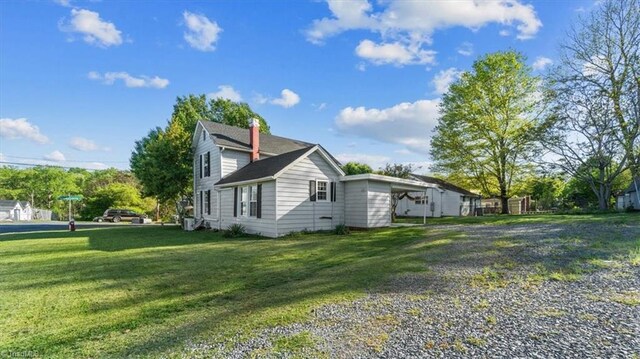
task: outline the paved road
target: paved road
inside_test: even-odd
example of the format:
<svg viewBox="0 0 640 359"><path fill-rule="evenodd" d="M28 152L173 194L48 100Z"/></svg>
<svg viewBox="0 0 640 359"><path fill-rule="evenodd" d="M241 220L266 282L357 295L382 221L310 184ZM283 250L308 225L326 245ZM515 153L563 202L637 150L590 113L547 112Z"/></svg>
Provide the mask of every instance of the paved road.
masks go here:
<svg viewBox="0 0 640 359"><path fill-rule="evenodd" d="M4 234L39 231L60 230L68 230L68 222L37 222L29 223L23 222L25 223L0 223L0 234ZM113 227L130 226L131 224L126 223L112 224L114 223L81 222L76 222L76 229L82 229L104 227Z"/></svg>

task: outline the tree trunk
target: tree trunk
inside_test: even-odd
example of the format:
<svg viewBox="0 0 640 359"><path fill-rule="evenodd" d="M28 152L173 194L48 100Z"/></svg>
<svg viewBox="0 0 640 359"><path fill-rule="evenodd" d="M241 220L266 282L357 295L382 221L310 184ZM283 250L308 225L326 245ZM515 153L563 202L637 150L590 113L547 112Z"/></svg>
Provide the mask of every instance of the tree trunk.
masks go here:
<svg viewBox="0 0 640 359"><path fill-rule="evenodd" d="M509 214L508 199L508 198L506 195L506 193L501 191L501 196L500 196L502 208L501 209L501 214Z"/></svg>
<svg viewBox="0 0 640 359"><path fill-rule="evenodd" d="M598 196L599 208L601 210L607 210L608 208L608 197L606 194L606 190L604 185L600 183Z"/></svg>

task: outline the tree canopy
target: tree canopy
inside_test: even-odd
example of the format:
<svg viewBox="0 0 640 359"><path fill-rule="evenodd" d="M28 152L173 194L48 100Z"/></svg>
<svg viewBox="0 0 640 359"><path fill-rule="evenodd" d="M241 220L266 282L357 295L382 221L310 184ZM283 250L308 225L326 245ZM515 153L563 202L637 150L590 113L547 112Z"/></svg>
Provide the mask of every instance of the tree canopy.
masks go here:
<svg viewBox="0 0 640 359"><path fill-rule="evenodd" d="M502 198L503 211L508 211L507 199L511 196L511 185L522 176L533 153L537 135L542 127L538 119L537 108L539 101L539 79L531 74L531 70L525 63L525 57L514 50L489 54L481 57L474 62L472 71L463 73L460 79L451 85L443 97L440 110L440 116L431 145L431 155L435 162L433 168L448 175L465 175L472 178L485 195L496 195Z"/></svg>
<svg viewBox="0 0 640 359"><path fill-rule="evenodd" d="M183 97L178 97L170 120L165 128L158 127L151 130L147 136L136 142L130 161L132 171L142 184L145 195L156 197L162 202L173 201L177 202L184 198L191 199L191 192L193 156L191 147L192 139L198 120L207 120L245 128L249 128L250 119L258 119L260 123L260 132L269 134L269 126L263 118L252 110L246 103L236 103L226 99L219 98L208 100L205 95L190 95Z"/></svg>
<svg viewBox="0 0 640 359"><path fill-rule="evenodd" d="M368 165L363 163L359 163L354 161L351 161L342 166L342 168L346 175L354 175L372 173L373 169Z"/></svg>

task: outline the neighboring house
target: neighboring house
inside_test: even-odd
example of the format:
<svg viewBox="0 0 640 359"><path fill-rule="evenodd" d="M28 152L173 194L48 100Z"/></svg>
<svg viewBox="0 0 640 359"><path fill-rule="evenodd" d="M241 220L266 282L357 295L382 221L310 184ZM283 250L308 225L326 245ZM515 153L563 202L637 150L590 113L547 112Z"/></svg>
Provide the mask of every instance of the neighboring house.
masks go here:
<svg viewBox="0 0 640 359"><path fill-rule="evenodd" d="M194 163L194 213L197 225L212 228L225 229L236 223L245 226L247 232L272 237L278 237L293 232L307 230L329 230L340 224L355 227L369 228L389 226L391 221L390 200L392 191L427 191L431 186L422 182L377 175L345 176L338 161L321 146L287 138L259 133L259 124L253 120L249 130L207 121L199 121L193 137Z"/></svg>
<svg viewBox="0 0 640 359"><path fill-rule="evenodd" d="M23 220L22 215L23 209L19 201L15 200L0 200L0 220L9 221L18 221Z"/></svg>
<svg viewBox="0 0 640 359"><path fill-rule="evenodd" d="M431 217L454 216L471 216L476 214L476 208L480 208L480 202L481 196L438 178L414 174L411 174L410 179L422 182L431 186L425 195L419 192L410 192L405 195L401 195L396 210L397 215L402 216L423 217L421 216Z"/></svg>
<svg viewBox="0 0 640 359"><path fill-rule="evenodd" d="M531 211L531 197L527 195L522 197L516 196L508 199L508 204L509 214L521 214L526 213ZM502 204L501 199L496 197L490 198L482 198L481 203L484 214L502 214Z"/></svg>
<svg viewBox="0 0 640 359"><path fill-rule="evenodd" d="M33 211L31 206L29 202L27 201L21 201L20 204L22 209L21 216L20 220L27 221L31 221L33 218Z"/></svg>
<svg viewBox="0 0 640 359"><path fill-rule="evenodd" d="M630 209L640 210L640 201L638 197L638 190L640 190L640 177L634 181L632 181L625 191L617 195L616 205L617 209L621 210Z"/></svg>

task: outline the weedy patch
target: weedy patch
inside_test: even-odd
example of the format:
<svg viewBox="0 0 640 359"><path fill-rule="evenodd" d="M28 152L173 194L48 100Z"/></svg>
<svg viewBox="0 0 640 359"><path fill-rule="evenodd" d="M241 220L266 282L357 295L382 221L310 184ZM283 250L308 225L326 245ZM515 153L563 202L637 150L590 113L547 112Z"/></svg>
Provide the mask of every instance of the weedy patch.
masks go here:
<svg viewBox="0 0 640 359"><path fill-rule="evenodd" d="M434 348L436 344L435 343L433 340L429 340L425 342L424 347L425 349L430 350Z"/></svg>
<svg viewBox="0 0 640 359"><path fill-rule="evenodd" d="M486 299L481 299L478 304L477 304L473 307L477 310L483 310L489 307L490 305L489 301Z"/></svg>
<svg viewBox="0 0 640 359"><path fill-rule="evenodd" d="M288 336L281 336L273 340L273 351L282 354L286 353L293 354L300 354L304 351L308 349L314 349L316 345L316 340L311 333L307 331L304 331L297 334L292 335Z"/></svg>
<svg viewBox="0 0 640 359"><path fill-rule="evenodd" d="M615 294L610 297L611 300L618 303L630 306L640 306L640 292L636 291L629 291Z"/></svg>
<svg viewBox="0 0 640 359"><path fill-rule="evenodd" d="M407 299L412 302L426 300L430 298L432 294L432 292L430 291L426 291L420 294L411 294L407 295Z"/></svg>
<svg viewBox="0 0 640 359"><path fill-rule="evenodd" d="M631 250L629 254L629 263L634 266L640 266L640 247L638 247L636 248Z"/></svg>
<svg viewBox="0 0 640 359"><path fill-rule="evenodd" d="M422 313L422 311L418 308L412 308L408 310L407 309L407 314L408 314L414 317L419 317Z"/></svg>
<svg viewBox="0 0 640 359"><path fill-rule="evenodd" d="M458 352L465 354L468 350L461 340L457 339L456 339L453 344L453 349Z"/></svg>
<svg viewBox="0 0 640 359"><path fill-rule="evenodd" d="M502 240L497 240L493 242L493 246L497 248L509 248L517 246L518 244L513 241L501 239Z"/></svg>
<svg viewBox="0 0 640 359"><path fill-rule="evenodd" d="M375 325L380 326L390 326L394 327L400 325L400 322L397 317L391 314L387 314L385 315L381 315L376 317L373 321Z"/></svg>
<svg viewBox="0 0 640 359"><path fill-rule="evenodd" d="M495 325L497 322L497 318L494 316L487 316L486 319L486 323L490 325Z"/></svg>
<svg viewBox="0 0 640 359"><path fill-rule="evenodd" d="M578 317L579 319L587 321L597 321L598 319L595 315L587 313L583 313L585 314L579 314Z"/></svg>
<svg viewBox="0 0 640 359"><path fill-rule="evenodd" d="M381 353L383 350L385 345L389 338L389 335L386 333L379 333L377 334L365 337L364 341L365 345L366 345L377 353Z"/></svg>
<svg viewBox="0 0 640 359"><path fill-rule="evenodd" d="M476 337L471 336L466 338L465 342L469 344L477 347L481 347L486 345L486 340Z"/></svg>
<svg viewBox="0 0 640 359"><path fill-rule="evenodd" d="M509 281L505 276L504 272L494 267L484 267L481 273L474 275L471 279L471 285L475 287L483 288L493 290L493 289L502 288L506 287L509 283Z"/></svg>
<svg viewBox="0 0 640 359"><path fill-rule="evenodd" d="M553 308L546 308L537 312L539 316L554 317L561 317L566 315L568 313L565 311Z"/></svg>

